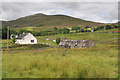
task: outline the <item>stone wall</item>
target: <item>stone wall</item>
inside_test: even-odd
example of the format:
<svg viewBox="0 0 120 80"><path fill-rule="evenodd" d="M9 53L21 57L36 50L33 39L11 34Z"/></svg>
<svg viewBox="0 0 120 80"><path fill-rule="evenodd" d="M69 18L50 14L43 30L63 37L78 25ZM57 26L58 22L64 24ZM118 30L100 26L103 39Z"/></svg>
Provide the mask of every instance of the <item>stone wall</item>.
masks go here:
<svg viewBox="0 0 120 80"><path fill-rule="evenodd" d="M95 46L95 42L92 40L63 40L59 43L59 47L68 48L86 48Z"/></svg>

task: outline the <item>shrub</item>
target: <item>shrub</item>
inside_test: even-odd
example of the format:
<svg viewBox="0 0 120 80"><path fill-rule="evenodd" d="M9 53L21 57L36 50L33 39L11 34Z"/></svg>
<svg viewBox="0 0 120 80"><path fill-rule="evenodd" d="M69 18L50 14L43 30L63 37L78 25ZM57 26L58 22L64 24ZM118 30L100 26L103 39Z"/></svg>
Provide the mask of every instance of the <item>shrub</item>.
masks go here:
<svg viewBox="0 0 120 80"><path fill-rule="evenodd" d="M109 25L106 25L106 30L109 29L113 28Z"/></svg>
<svg viewBox="0 0 120 80"><path fill-rule="evenodd" d="M85 28L92 28L90 26L86 26Z"/></svg>
<svg viewBox="0 0 120 80"><path fill-rule="evenodd" d="M70 32L70 30L66 28L65 28L62 30L63 34L66 34Z"/></svg>
<svg viewBox="0 0 120 80"><path fill-rule="evenodd" d="M81 32L85 32L84 29L81 29Z"/></svg>
<svg viewBox="0 0 120 80"><path fill-rule="evenodd" d="M104 26L100 26L100 29L104 29Z"/></svg>
<svg viewBox="0 0 120 80"><path fill-rule="evenodd" d="M58 45L60 42L60 38L56 38L56 44Z"/></svg>
<svg viewBox="0 0 120 80"><path fill-rule="evenodd" d="M15 42L16 38L14 36L13 38L13 44L15 44Z"/></svg>

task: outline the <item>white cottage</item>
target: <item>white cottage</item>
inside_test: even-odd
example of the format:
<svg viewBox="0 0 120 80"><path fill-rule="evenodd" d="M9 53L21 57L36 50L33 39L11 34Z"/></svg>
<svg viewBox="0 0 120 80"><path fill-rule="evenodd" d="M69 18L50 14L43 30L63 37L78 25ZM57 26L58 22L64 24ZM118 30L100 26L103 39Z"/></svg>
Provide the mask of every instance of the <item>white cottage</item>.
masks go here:
<svg viewBox="0 0 120 80"><path fill-rule="evenodd" d="M37 39L30 33L22 33L24 34L20 34L16 39L16 40L15 44L37 44Z"/></svg>

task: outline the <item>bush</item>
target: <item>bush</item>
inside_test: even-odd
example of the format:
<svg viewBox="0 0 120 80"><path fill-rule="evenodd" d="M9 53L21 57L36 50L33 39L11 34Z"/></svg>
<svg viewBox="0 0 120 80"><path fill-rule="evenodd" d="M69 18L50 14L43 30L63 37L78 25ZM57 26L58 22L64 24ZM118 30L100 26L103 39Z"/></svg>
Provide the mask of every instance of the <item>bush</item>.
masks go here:
<svg viewBox="0 0 120 80"><path fill-rule="evenodd" d="M81 32L85 32L84 29L81 29Z"/></svg>
<svg viewBox="0 0 120 80"><path fill-rule="evenodd" d="M85 28L92 28L90 26L86 26Z"/></svg>
<svg viewBox="0 0 120 80"><path fill-rule="evenodd" d="M16 38L14 36L13 38L13 44L15 44L15 42Z"/></svg>
<svg viewBox="0 0 120 80"><path fill-rule="evenodd" d="M49 47L49 45L41 44L26 44L22 45L16 44L9 47L10 48L19 49L23 50L21 49L27 50L32 49L36 49L40 48ZM23 49L23 47L24 47L24 48Z"/></svg>
<svg viewBox="0 0 120 80"><path fill-rule="evenodd" d="M31 49L33 48L34 49L38 48L49 47L49 45L39 44L31 44L27 46Z"/></svg>
<svg viewBox="0 0 120 80"><path fill-rule="evenodd" d="M91 28L87 28L87 32L91 32Z"/></svg>
<svg viewBox="0 0 120 80"><path fill-rule="evenodd" d="M60 38L56 38L56 44L58 45L60 42Z"/></svg>
<svg viewBox="0 0 120 80"><path fill-rule="evenodd" d="M62 30L63 34L66 34L70 32L70 30L66 28L65 28Z"/></svg>
<svg viewBox="0 0 120 80"><path fill-rule="evenodd" d="M98 29L98 27L96 27L95 26L94 31L97 31Z"/></svg>
<svg viewBox="0 0 120 80"><path fill-rule="evenodd" d="M119 27L115 24L113 24L114 29L115 28L117 28Z"/></svg>
<svg viewBox="0 0 120 80"><path fill-rule="evenodd" d="M99 29L104 29L104 26L100 26Z"/></svg>
<svg viewBox="0 0 120 80"><path fill-rule="evenodd" d="M10 34L16 34L18 33L14 30L10 30Z"/></svg>
<svg viewBox="0 0 120 80"><path fill-rule="evenodd" d="M110 25L106 25L106 30L107 30L112 28Z"/></svg>
<svg viewBox="0 0 120 80"><path fill-rule="evenodd" d="M59 29L55 27L54 26L54 31L57 31Z"/></svg>

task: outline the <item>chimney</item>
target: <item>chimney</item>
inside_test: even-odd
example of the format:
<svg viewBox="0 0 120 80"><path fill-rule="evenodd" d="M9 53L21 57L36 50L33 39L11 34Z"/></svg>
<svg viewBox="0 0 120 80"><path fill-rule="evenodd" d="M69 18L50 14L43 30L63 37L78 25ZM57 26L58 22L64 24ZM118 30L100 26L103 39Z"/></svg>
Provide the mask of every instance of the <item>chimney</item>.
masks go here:
<svg viewBox="0 0 120 80"><path fill-rule="evenodd" d="M22 33L25 34L25 32Z"/></svg>

